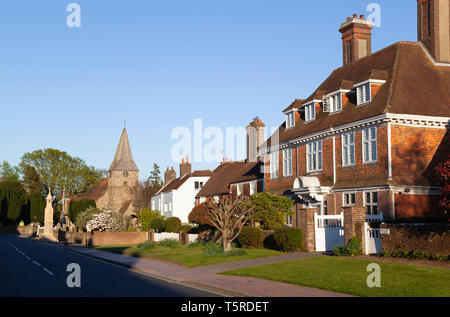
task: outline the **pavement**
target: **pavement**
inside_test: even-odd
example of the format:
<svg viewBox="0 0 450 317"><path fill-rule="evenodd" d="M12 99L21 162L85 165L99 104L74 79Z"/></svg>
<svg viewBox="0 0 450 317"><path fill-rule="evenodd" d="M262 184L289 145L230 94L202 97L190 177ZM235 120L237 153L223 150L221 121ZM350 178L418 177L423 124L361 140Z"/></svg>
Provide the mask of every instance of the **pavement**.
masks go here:
<svg viewBox="0 0 450 317"><path fill-rule="evenodd" d="M295 253L281 256L261 258L257 259L218 264L194 268L186 268L182 266L158 260L146 258L140 258L97 250L90 249L78 246L66 246L65 249L92 257L124 266L137 271L170 281L186 285L196 286L202 289L211 291L228 296L257 297L350 297L350 295L273 281L249 277L227 276L215 274L221 272L241 268L280 262L310 257L323 256L322 254L310 253Z"/></svg>
<svg viewBox="0 0 450 317"><path fill-rule="evenodd" d="M0 235L0 297L214 297L223 295L212 291L206 291L193 285L189 285L150 276L142 272L137 272L126 267L74 252L65 248L61 244L50 242L43 242L12 235ZM66 282L72 271L68 272L67 268L70 263L77 263L81 269L80 279L81 283L80 288L70 288Z"/></svg>

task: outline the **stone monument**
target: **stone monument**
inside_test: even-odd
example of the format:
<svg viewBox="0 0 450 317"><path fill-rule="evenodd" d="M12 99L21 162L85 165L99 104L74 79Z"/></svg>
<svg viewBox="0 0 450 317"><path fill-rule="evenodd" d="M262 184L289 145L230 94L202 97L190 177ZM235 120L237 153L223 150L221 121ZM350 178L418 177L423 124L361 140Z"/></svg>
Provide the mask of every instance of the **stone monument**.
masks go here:
<svg viewBox="0 0 450 317"><path fill-rule="evenodd" d="M52 201L53 199L51 195L51 188L48 195L46 199L46 203L44 222L44 237L47 239L51 240L55 240L54 236L53 235L53 212Z"/></svg>

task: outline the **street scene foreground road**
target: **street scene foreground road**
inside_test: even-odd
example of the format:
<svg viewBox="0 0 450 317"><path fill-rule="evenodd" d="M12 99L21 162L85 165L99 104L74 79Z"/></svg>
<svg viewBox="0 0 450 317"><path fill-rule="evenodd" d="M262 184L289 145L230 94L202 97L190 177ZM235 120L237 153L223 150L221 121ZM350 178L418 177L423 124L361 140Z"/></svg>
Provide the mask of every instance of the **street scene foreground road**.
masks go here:
<svg viewBox="0 0 450 317"><path fill-rule="evenodd" d="M10 235L0 235L0 268L2 275L0 286L0 297L210 297L218 295L190 287L158 279L129 270L129 269L71 252L55 244L49 244ZM67 272L68 264L77 263L81 269L81 287L69 288L66 282L71 272Z"/></svg>

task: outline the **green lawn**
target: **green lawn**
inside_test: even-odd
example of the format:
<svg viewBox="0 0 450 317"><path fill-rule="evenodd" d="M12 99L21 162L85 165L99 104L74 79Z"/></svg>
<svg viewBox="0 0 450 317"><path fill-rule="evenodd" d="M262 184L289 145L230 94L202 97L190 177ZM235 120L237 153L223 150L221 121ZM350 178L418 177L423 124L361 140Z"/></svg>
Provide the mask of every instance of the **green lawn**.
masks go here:
<svg viewBox="0 0 450 317"><path fill-rule="evenodd" d="M241 256L219 257L202 257L203 247L189 248L186 246L181 246L177 248L155 247L157 248L146 250L141 250L136 247L138 246L99 246L92 248L99 250L137 256L142 256L149 255L174 261L186 267L194 267L206 265L252 259L264 257L283 255L283 252L265 249L246 249L247 254Z"/></svg>
<svg viewBox="0 0 450 317"><path fill-rule="evenodd" d="M450 270L402 264L380 262L381 272L381 288L369 288L365 282L370 272L366 271L367 265L376 261L361 260L350 258L326 257L318 257L298 260L243 269L221 273L225 275L248 276L312 287L366 297L450 297Z"/></svg>

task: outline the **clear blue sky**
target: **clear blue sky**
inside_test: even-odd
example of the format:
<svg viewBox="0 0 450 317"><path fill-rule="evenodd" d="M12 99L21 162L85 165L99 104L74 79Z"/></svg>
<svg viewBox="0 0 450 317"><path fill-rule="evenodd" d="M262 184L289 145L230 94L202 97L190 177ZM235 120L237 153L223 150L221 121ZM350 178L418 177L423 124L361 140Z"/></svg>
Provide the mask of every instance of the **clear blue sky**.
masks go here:
<svg viewBox="0 0 450 317"><path fill-rule="evenodd" d="M171 158L171 131L178 126L193 128L193 119L202 118L204 126L245 126L257 115L270 127L279 125L284 119L281 111L295 99L308 97L330 72L342 64L341 40L338 28L352 13L365 14L368 3L377 2L382 8L382 26L373 31L373 52L401 40L416 41L416 0L343 1L327 0L306 1L296 0L97 0L3 0L0 5L0 159L17 165L23 153L46 147L57 148L84 159L90 165L100 168L109 168L123 127L123 116L127 116L127 128L135 160L141 171L142 180L148 176L155 161L163 168L177 165ZM82 26L78 30L66 26L66 7L72 1L81 5ZM217 164L195 163L193 169L215 168Z"/></svg>

